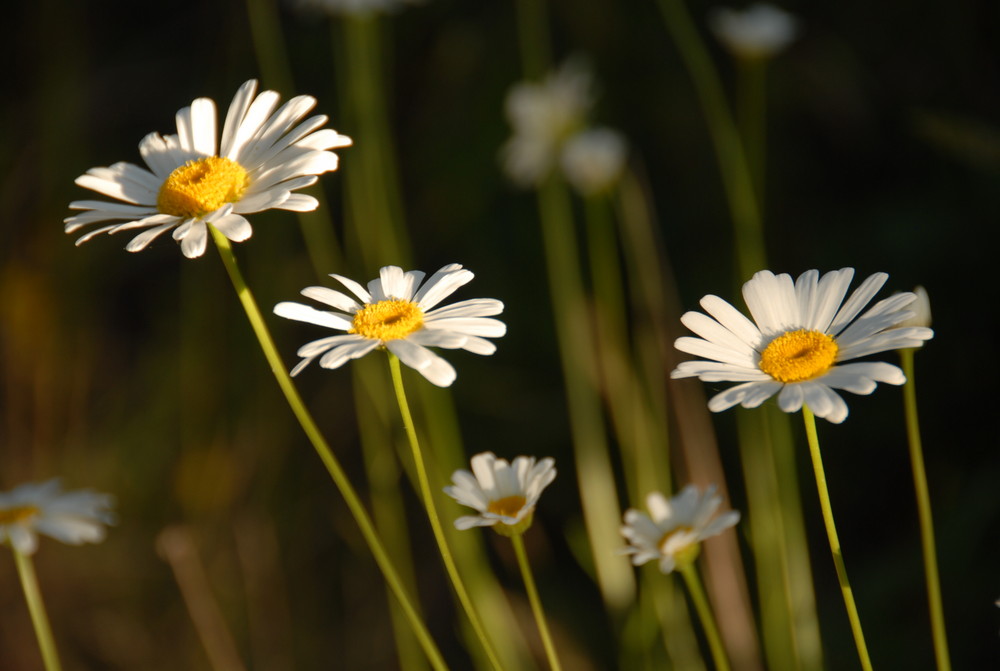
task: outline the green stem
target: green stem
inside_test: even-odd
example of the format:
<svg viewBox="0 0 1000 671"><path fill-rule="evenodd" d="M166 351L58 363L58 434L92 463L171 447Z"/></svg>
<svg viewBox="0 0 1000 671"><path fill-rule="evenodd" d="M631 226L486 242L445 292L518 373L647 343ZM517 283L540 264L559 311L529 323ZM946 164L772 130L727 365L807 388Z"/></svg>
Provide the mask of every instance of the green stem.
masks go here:
<svg viewBox="0 0 1000 671"><path fill-rule="evenodd" d="M549 43L549 30L546 1L542 0L518 0L517 5L518 35L523 71L527 80L540 80L551 66L551 51Z"/></svg>
<svg viewBox="0 0 1000 671"><path fill-rule="evenodd" d="M493 667L500 671L502 666L461 578L447 543L433 496L426 467L405 393L399 358L387 350L393 383L405 430L411 446L419 484L433 532L441 555L455 591Z"/></svg>
<svg viewBox="0 0 1000 671"><path fill-rule="evenodd" d="M239 269L229 240L210 224L209 230L219 251L220 256L266 359L292 411L342 495L390 588L398 600L426 655L435 669L444 670L448 668L412 602L364 506L305 405L284 365L257 304Z"/></svg>
<svg viewBox="0 0 1000 671"><path fill-rule="evenodd" d="M717 671L730 671L730 666L716 622L709 604L694 563L689 563L679 569L686 584L705 633L714 662Z"/></svg>
<svg viewBox="0 0 1000 671"><path fill-rule="evenodd" d="M61 666L56 649L53 636L44 605L31 558L27 555L22 553L11 544L18 572L40 649L46 671L61 671Z"/></svg>
<svg viewBox="0 0 1000 671"><path fill-rule="evenodd" d="M866 671L871 671L872 667L862 630L859 616L851 587L848 578L839 540L836 529L818 439L814 414L804 404L802 411L823 515L831 551L853 634L858 651L862 667Z"/></svg>
<svg viewBox="0 0 1000 671"><path fill-rule="evenodd" d="M917 410L914 369L914 349L905 349L900 351L904 371L907 381L903 389L906 424L917 504L925 569L925 576L936 661L939 671L950 671L951 667L946 633L933 527L933 519L922 448Z"/></svg>
<svg viewBox="0 0 1000 671"><path fill-rule="evenodd" d="M759 212L764 212L764 191L766 131L766 78L767 60L760 58L738 58L738 97L739 113L738 120L745 150L746 162L752 177Z"/></svg>
<svg viewBox="0 0 1000 671"><path fill-rule="evenodd" d="M526 553L522 535L514 534L511 538L529 600L550 666L553 671L562 671L548 627L545 615Z"/></svg>

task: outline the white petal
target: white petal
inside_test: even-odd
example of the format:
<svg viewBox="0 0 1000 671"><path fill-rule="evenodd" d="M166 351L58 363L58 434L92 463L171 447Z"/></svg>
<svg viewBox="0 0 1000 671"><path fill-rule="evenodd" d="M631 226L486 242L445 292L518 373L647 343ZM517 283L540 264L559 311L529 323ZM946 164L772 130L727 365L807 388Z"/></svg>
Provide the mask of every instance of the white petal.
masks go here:
<svg viewBox="0 0 1000 671"><path fill-rule="evenodd" d="M428 330L447 330L468 335L497 338L506 335L506 325L502 322L493 318L473 317L462 318L428 319L423 326Z"/></svg>
<svg viewBox="0 0 1000 671"><path fill-rule="evenodd" d="M152 242L158 236L174 227L176 223L169 223L158 227L145 231L131 239L124 249L130 252L137 252L142 250Z"/></svg>
<svg viewBox="0 0 1000 671"><path fill-rule="evenodd" d="M428 311L425 316L425 321L432 321L447 317L488 317L502 313L504 305L500 300L479 298L460 301Z"/></svg>
<svg viewBox="0 0 1000 671"><path fill-rule="evenodd" d="M423 311L427 312L445 298L453 293L460 287L472 280L474 276L472 272L464 269L458 264L450 264L443 267L431 276L412 299Z"/></svg>
<svg viewBox="0 0 1000 671"><path fill-rule="evenodd" d="M293 302L281 302L274 307L274 313L285 318L341 330L347 330L351 328L352 324L349 320L327 311L321 311L307 305Z"/></svg>
<svg viewBox="0 0 1000 671"><path fill-rule="evenodd" d="M181 248L185 257L190 258L197 258L204 254L207 244L208 233L206 223L199 221L193 225L188 233L181 240Z"/></svg>
<svg viewBox="0 0 1000 671"><path fill-rule="evenodd" d="M337 280L360 299L362 303L368 304L373 302L371 294L367 291L360 284L353 280L346 277L335 274L330 274L331 277Z"/></svg>
<svg viewBox="0 0 1000 671"><path fill-rule="evenodd" d="M213 221L212 225L217 229L228 239L234 242L241 242L250 238L252 234L252 229L249 223L245 218L238 214L231 214Z"/></svg>
<svg viewBox="0 0 1000 671"><path fill-rule="evenodd" d="M442 387L450 386L457 376L454 368L440 357L424 347L406 340L391 340L384 345L405 364L421 373L424 377L437 386Z"/></svg>
<svg viewBox="0 0 1000 671"><path fill-rule="evenodd" d="M362 307L357 302L348 296L338 291L326 287L314 286L302 290L301 294L347 313L353 313Z"/></svg>
<svg viewBox="0 0 1000 671"><path fill-rule="evenodd" d="M674 343L675 348L686 353L720 362L748 368L756 367L759 357L754 351L738 340L738 349L692 337L680 337Z"/></svg>
<svg viewBox="0 0 1000 671"><path fill-rule="evenodd" d="M219 156L231 157L233 150L233 144L236 138L236 132L249 107L257 86L257 80L248 80L239 89L233 99L228 110L224 126Z"/></svg>
<svg viewBox="0 0 1000 671"><path fill-rule="evenodd" d="M748 382L728 389L716 395L709 401L708 406L712 412L720 412L741 403L747 398L762 402L779 391L783 385L773 381L771 382Z"/></svg>
<svg viewBox="0 0 1000 671"><path fill-rule="evenodd" d="M321 367L329 369L334 369L339 367L351 359L361 358L376 348L379 344L378 340L370 339L364 339L351 342L347 342L332 349L322 356L319 363Z"/></svg>
<svg viewBox="0 0 1000 671"><path fill-rule="evenodd" d="M701 299L700 304L705 310L723 326L752 348L758 347L762 340L762 334L756 325L729 303L714 295L708 295Z"/></svg>
<svg viewBox="0 0 1000 671"><path fill-rule="evenodd" d="M886 273L875 273L867 278L853 293L834 318L827 331L831 335L838 335L863 309L879 290L888 278Z"/></svg>

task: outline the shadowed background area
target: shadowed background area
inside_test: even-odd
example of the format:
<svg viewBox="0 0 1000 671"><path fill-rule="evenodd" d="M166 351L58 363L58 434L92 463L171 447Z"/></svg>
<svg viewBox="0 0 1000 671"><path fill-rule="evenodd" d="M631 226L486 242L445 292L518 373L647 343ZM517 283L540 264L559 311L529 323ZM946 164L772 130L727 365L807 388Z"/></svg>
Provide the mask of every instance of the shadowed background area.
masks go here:
<svg viewBox="0 0 1000 671"><path fill-rule="evenodd" d="M34 560L66 670L233 668L206 650L191 617L224 624L232 649L253 670L398 668L384 584L353 522L274 384L214 249L190 261L166 235L138 255L123 252L129 234L97 238L78 249L61 229L69 201L93 197L72 181L92 166L141 161L136 145L149 132L173 133L174 113L199 95L214 98L223 112L238 85L252 77L283 95L313 94L332 127L360 142L348 108L342 22L269 0L175 3L159 8L142 3L44 0L19 5L0 28L7 71L0 116L0 489L59 476L67 489L91 487L115 495L119 522L99 546L75 548L44 539ZM1000 453L992 420L997 364L995 246L987 241L1000 216L1000 50L1000 5L987 1L891 2L784 5L802 21L799 38L769 66L765 232L771 270L797 275L810 268L890 273L884 294L926 286L937 336L917 356L917 386L954 667L983 670L999 663ZM427 271L457 261L477 274L454 298L495 297L504 301L508 331L493 357L447 352L459 375L452 389L427 392L454 400L466 453L554 456L560 475L545 494L526 540L564 665L574 670L619 668L615 634L576 542L582 521L535 197L510 185L499 167L498 150L510 132L502 108L508 87L523 78L513 3L431 0L380 19L388 114L412 258L388 261ZM594 118L621 130L658 213L657 232L684 311L710 292L740 305L727 208L703 112L655 2L548 2L554 56L585 54L600 85ZM819 424L834 510L876 668L932 668L917 520L898 389L884 384L870 397L845 396L852 413L844 425ZM272 317L270 307L318 281L295 214L273 210L252 218L254 236L235 251L290 368L297 347L326 333ZM829 669L855 668L856 658L821 522L800 422L792 422L824 650ZM455 670L472 666L420 501L404 476L398 484L415 559L413 570L429 627ZM303 395L355 483L365 483L372 472L361 451L355 407L367 401L352 384L350 366L331 372L313 366L297 378ZM41 669L14 563L0 551L0 670ZM344 265L326 269L365 281L379 269L352 255L343 202L357 147L338 150L342 166L306 192L322 197ZM509 543L486 532L488 559L529 639L535 632ZM734 421L739 409L713 417L734 509L745 508ZM247 9L276 12L283 51L262 55ZM688 2L731 93L736 72L703 26L711 2ZM386 421L398 443L400 428L390 397ZM443 506L446 523L467 511ZM409 374L410 389L427 383Z"/></svg>

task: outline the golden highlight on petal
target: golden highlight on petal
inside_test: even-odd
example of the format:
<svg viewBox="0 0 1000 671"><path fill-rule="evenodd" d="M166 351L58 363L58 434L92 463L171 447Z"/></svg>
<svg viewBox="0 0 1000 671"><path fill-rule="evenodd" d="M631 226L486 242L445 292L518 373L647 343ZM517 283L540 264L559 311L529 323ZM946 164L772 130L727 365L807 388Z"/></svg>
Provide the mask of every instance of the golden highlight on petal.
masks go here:
<svg viewBox="0 0 1000 671"><path fill-rule="evenodd" d="M691 526L681 525L665 533L658 542L657 546L662 554L667 555L672 555L683 549L683 545L679 546L675 543L671 543L673 539L680 535L690 535L694 530Z"/></svg>
<svg viewBox="0 0 1000 671"><path fill-rule="evenodd" d="M238 163L226 158L212 156L188 162L174 170L163 183L158 194L157 205L160 212L180 217L188 218L205 216L226 204L239 201L243 196L249 184L249 177L246 170Z"/></svg>
<svg viewBox="0 0 1000 671"><path fill-rule="evenodd" d="M0 509L0 525L24 523L29 521L37 515L40 510L35 506L29 505L4 509Z"/></svg>
<svg viewBox="0 0 1000 671"><path fill-rule="evenodd" d="M759 368L776 380L783 383L794 383L812 379L824 374L834 365L839 348L832 336L821 332L802 329L789 332L774 339L761 354Z"/></svg>
<svg viewBox="0 0 1000 671"><path fill-rule="evenodd" d="M519 495L513 495L489 502L488 507L488 512L498 515L514 518L515 519L526 503L526 497Z"/></svg>
<svg viewBox="0 0 1000 671"><path fill-rule="evenodd" d="M423 313L415 302L399 299L390 299L366 305L355 313L349 333L355 333L371 339L376 339L384 341L403 339L420 329L423 325Z"/></svg>

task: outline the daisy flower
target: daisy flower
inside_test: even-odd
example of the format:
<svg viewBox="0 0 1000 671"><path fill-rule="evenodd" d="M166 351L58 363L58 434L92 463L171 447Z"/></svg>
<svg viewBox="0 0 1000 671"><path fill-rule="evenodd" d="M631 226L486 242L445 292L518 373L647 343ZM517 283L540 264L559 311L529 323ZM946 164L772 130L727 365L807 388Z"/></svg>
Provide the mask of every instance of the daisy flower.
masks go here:
<svg viewBox="0 0 1000 671"><path fill-rule="evenodd" d="M918 347L934 333L927 327L897 327L915 314L906 308L918 298L911 292L899 293L879 302L858 317L889 276L882 272L871 275L843 302L855 270L846 268L821 275L815 270L806 271L794 283L790 275L759 271L742 288L753 322L718 296L708 295L699 302L709 315L691 311L682 316L681 322L701 338L681 337L674 343L678 349L710 360L682 362L671 374L672 378L697 377L706 382L734 381L743 383L728 389L710 399L708 408L716 413L738 404L754 409L776 393L779 407L786 412L796 412L805 404L815 415L839 424L849 415L847 405L834 388L858 394L871 394L879 382L901 386L906 378L897 366L882 362L847 362L868 355L901 348Z"/></svg>
<svg viewBox="0 0 1000 671"><path fill-rule="evenodd" d="M308 287L300 293L335 309L322 311L301 303L283 302L274 307L274 312L279 316L348 332L311 342L298 349L298 355L303 358L292 371L293 377L317 357L320 366L330 369L338 368L349 360L359 358L378 348L387 349L434 384L443 387L449 386L456 378L456 372L450 364L427 348L463 349L481 355L492 355L497 347L485 338L502 337L506 331L505 323L489 317L502 313L504 303L495 299L469 299L435 309L436 305L474 277L473 273L457 263L442 267L421 285L426 274L420 271L404 271L396 266L382 267L379 278L370 281L366 289L358 283L336 274L331 275L359 299L326 287Z"/></svg>
<svg viewBox="0 0 1000 671"><path fill-rule="evenodd" d="M557 477L553 458L545 458L537 462L534 457L519 456L510 463L503 459L498 459L492 452L485 452L474 456L471 461L472 473L461 468L452 475L453 486L444 487L444 492L461 504L479 510L480 515L459 517L455 522L456 529L465 530L479 526L491 526L502 535L510 536L523 533L531 525L535 506L542 492Z"/></svg>
<svg viewBox="0 0 1000 671"><path fill-rule="evenodd" d="M609 191L617 182L623 171L625 163L627 148L626 142L622 134L609 128L600 127L578 133L565 143L561 156L561 167L568 182L582 195L588 197Z"/></svg>
<svg viewBox="0 0 1000 671"><path fill-rule="evenodd" d="M73 233L93 223L112 222L91 230L76 241L77 246L100 234L145 229L125 246L131 253L142 250L164 232L171 230L186 258L200 257L206 249L209 223L235 243L249 239L253 230L244 215L270 209L280 209L303 212L317 209L318 201L310 196L291 193L317 182L317 175L337 169L339 159L330 149L351 145L351 139L331 129L320 129L329 119L321 114L301 121L317 102L310 96L296 96L275 111L280 97L271 90L255 96L257 81L251 80L242 85L230 105L219 144L217 140L216 104L210 98L199 98L176 114L177 135L148 134L138 147L148 169L126 162L91 169L75 180L78 185L123 202L84 200L71 202L70 209L84 211L64 220L66 233Z"/></svg>
<svg viewBox="0 0 1000 671"><path fill-rule="evenodd" d="M709 16L709 25L721 43L736 56L750 59L770 57L784 50L798 34L798 21L790 14L781 9L767 3L757 3L742 11L722 8L714 10Z"/></svg>
<svg viewBox="0 0 1000 671"><path fill-rule="evenodd" d="M24 484L8 492L0 492L0 543L7 542L22 555L31 555L37 550L38 534L44 534L68 544L78 545L86 542L95 543L102 541L105 535L105 525L114 523L114 517L110 510L114 499L109 495L86 490L71 492L61 492L58 480L54 479L41 484Z"/></svg>
<svg viewBox="0 0 1000 671"><path fill-rule="evenodd" d="M669 499L659 492L649 493L646 502L650 514L634 509L626 510L624 517L625 524L620 531L630 545L621 552L632 555L632 563L637 566L656 559L662 573L667 574L678 568L682 568L695 560L700 552L700 543L705 539L719 534L739 521L741 514L737 511L729 511L713 518L723 499L715 495L715 486L710 486L701 494L695 485L687 485L675 496Z"/></svg>

